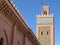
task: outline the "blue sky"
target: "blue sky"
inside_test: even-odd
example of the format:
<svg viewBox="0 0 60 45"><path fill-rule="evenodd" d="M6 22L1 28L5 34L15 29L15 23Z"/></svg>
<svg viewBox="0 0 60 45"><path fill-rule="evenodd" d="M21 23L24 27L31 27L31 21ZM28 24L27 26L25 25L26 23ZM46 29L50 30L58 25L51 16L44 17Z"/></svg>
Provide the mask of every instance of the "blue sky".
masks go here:
<svg viewBox="0 0 60 45"><path fill-rule="evenodd" d="M20 11L27 23L34 33L35 35L36 33L36 14L41 14L41 8L43 5L43 1L45 0L13 0L16 5ZM60 45L60 0L46 0L45 3L46 1L46 6L47 4L50 8L50 13L52 14L53 12L54 16L54 21L55 35L55 45Z"/></svg>

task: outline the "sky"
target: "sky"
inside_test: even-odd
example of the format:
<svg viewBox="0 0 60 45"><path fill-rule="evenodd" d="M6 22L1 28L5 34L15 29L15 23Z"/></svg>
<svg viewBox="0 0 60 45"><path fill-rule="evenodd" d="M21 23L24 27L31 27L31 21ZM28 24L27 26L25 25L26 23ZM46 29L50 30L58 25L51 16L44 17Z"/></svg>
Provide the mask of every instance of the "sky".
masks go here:
<svg viewBox="0 0 60 45"><path fill-rule="evenodd" d="M50 13L53 14L54 14L54 25L55 39L55 45L60 45L60 0L13 0L13 1L18 9L20 10L20 12L24 18L28 25L32 30L34 33L35 35L36 33L36 16L37 14L41 14L41 10L43 9L41 9L44 4L43 2L46 2L46 5L50 7Z"/></svg>

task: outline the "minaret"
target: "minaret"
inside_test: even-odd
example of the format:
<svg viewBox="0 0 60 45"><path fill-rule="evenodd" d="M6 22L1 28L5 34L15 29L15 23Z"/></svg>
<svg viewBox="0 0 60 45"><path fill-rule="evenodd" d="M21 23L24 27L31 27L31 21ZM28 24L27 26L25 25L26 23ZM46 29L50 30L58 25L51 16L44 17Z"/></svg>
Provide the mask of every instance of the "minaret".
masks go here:
<svg viewBox="0 0 60 45"><path fill-rule="evenodd" d="M53 21L54 17L53 14L50 14L50 10L49 6L44 5L43 7L42 5L42 11L41 15L36 15L36 36L39 41L41 45L54 45L54 19Z"/></svg>

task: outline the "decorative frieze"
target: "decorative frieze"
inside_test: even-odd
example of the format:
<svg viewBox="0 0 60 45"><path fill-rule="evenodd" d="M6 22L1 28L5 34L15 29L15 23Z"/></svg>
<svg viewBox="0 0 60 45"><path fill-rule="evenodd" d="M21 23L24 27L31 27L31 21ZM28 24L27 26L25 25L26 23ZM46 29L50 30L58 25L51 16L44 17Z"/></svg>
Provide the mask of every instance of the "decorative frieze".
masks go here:
<svg viewBox="0 0 60 45"><path fill-rule="evenodd" d="M0 11L3 15L9 19L13 20L12 21L12 22L16 22L15 18L17 18L13 15L15 15L13 11L11 9L6 2L2 2L0 5Z"/></svg>

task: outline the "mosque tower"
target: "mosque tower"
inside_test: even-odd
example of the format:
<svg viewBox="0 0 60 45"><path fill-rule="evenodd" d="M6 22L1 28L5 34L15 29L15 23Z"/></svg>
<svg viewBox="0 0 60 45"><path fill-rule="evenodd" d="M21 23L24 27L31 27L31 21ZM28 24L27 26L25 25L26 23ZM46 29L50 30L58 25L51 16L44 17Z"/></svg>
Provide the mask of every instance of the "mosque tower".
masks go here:
<svg viewBox="0 0 60 45"><path fill-rule="evenodd" d="M40 15L36 15L36 36L39 41L41 45L54 45L54 18L53 14L50 14L50 10L49 6L44 5L43 7L42 5L42 11L41 15L39 14Z"/></svg>

